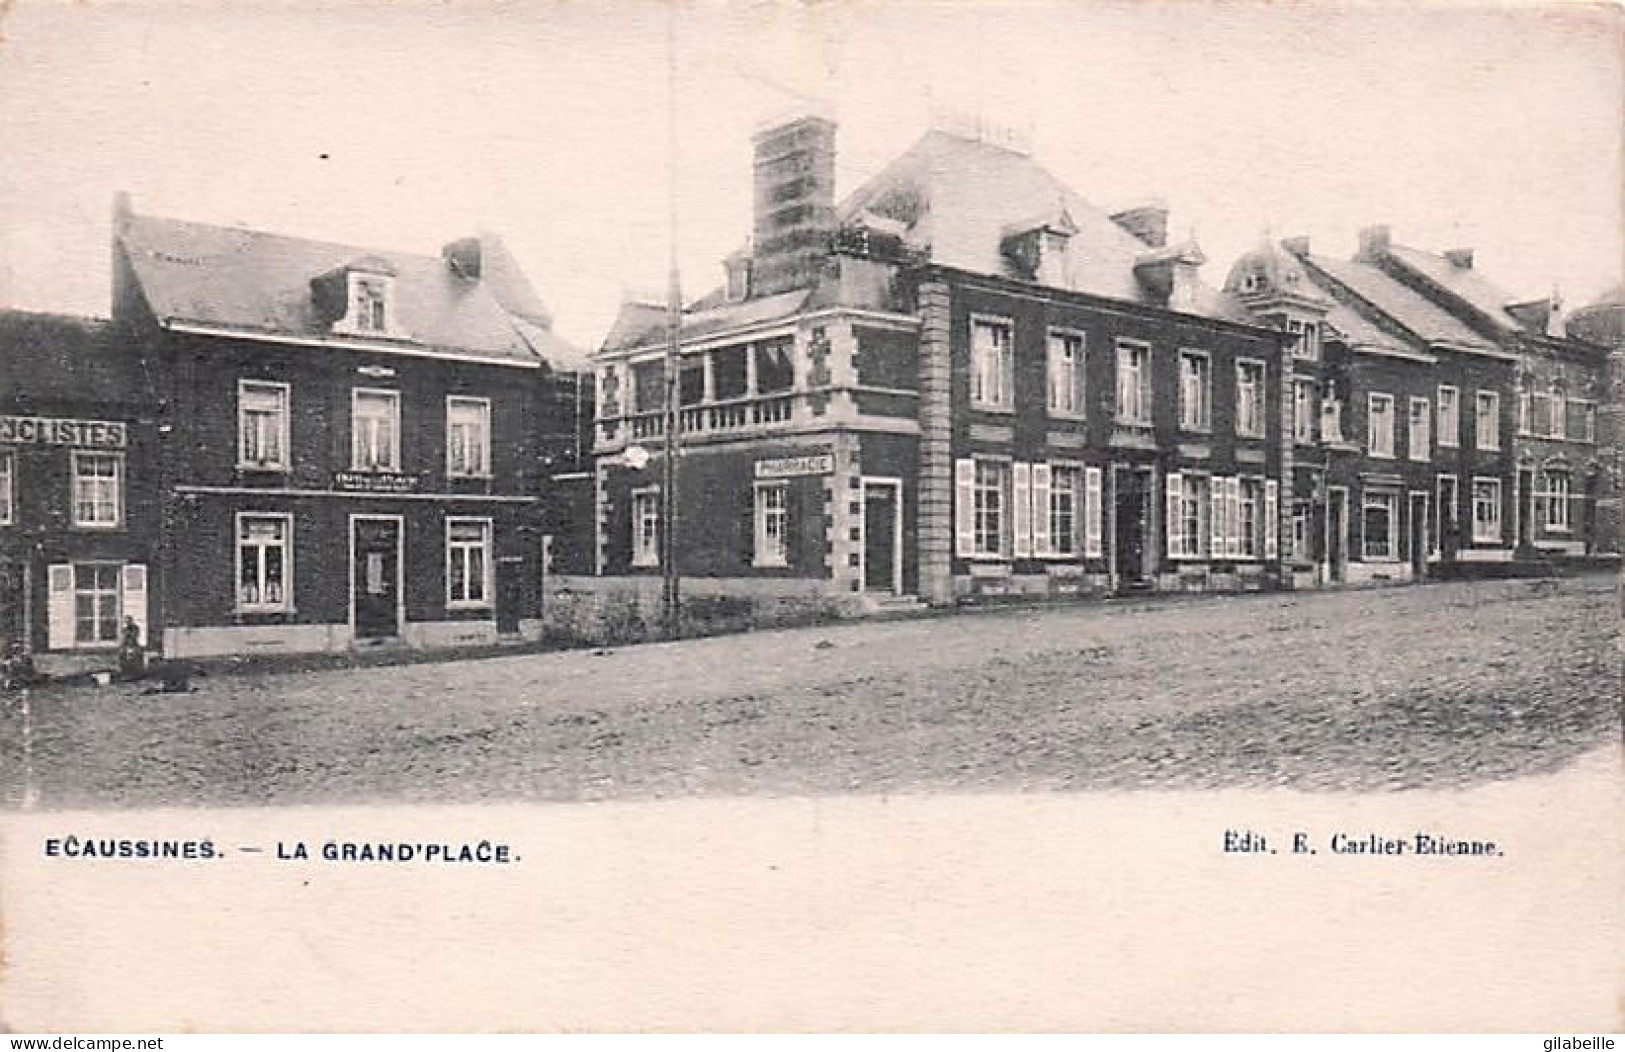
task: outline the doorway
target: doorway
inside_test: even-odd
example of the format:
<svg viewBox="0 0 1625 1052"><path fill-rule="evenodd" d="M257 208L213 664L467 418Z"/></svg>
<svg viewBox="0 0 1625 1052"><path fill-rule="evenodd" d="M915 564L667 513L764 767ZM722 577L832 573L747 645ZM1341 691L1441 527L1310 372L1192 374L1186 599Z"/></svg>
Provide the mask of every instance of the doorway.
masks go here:
<svg viewBox="0 0 1625 1052"><path fill-rule="evenodd" d="M1122 468L1114 470L1114 511L1113 515L1114 537L1114 558L1120 586L1131 586L1144 582L1152 568L1149 556L1151 493L1149 469Z"/></svg>
<svg viewBox="0 0 1625 1052"><path fill-rule="evenodd" d="M1419 582L1425 579L1429 544L1428 511L1428 497L1426 493L1412 491L1409 496L1408 551L1413 580Z"/></svg>
<svg viewBox="0 0 1625 1052"><path fill-rule="evenodd" d="M402 616L401 547L404 521L398 516L358 516L351 516L351 560L352 626L355 637L360 640L380 640L399 636Z"/></svg>
<svg viewBox="0 0 1625 1052"><path fill-rule="evenodd" d="M864 478L862 493L864 532L863 584L866 591L895 595L902 594L902 496L901 483L899 479Z"/></svg>
<svg viewBox="0 0 1625 1052"><path fill-rule="evenodd" d="M1329 580L1340 584L1347 580L1348 544L1348 493L1345 487L1330 487L1328 491L1327 518L1327 540L1326 549Z"/></svg>

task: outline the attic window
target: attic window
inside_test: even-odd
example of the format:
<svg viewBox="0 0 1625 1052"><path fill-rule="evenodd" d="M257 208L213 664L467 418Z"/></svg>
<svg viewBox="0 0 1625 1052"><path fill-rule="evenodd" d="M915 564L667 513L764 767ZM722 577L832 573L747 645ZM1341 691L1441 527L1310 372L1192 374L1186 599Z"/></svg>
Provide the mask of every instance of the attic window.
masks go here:
<svg viewBox="0 0 1625 1052"><path fill-rule="evenodd" d="M383 333L388 331L387 296L387 282L379 278L352 275L352 311L351 320L358 331Z"/></svg>
<svg viewBox="0 0 1625 1052"><path fill-rule="evenodd" d="M1262 273L1254 271L1247 274L1243 277L1242 286L1243 291L1249 293L1261 291L1265 286L1265 278Z"/></svg>

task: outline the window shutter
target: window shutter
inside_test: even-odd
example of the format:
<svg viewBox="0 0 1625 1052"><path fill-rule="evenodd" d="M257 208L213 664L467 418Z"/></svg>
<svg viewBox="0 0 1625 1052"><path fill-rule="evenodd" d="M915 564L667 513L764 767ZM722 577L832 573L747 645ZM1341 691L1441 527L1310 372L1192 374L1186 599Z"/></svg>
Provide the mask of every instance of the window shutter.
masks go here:
<svg viewBox="0 0 1625 1052"><path fill-rule="evenodd" d="M1088 467L1085 471L1085 496L1084 507L1085 537L1085 556L1097 557L1102 554L1102 470L1097 467Z"/></svg>
<svg viewBox="0 0 1625 1052"><path fill-rule="evenodd" d="M1180 508L1182 489L1182 476L1176 472L1170 472L1166 477L1166 523L1167 551L1170 558L1182 555Z"/></svg>
<svg viewBox="0 0 1625 1052"><path fill-rule="evenodd" d="M122 592L121 601L123 613L135 623L138 629L138 641L144 648L148 642L148 607L147 568L144 564L132 563L123 566L121 588Z"/></svg>
<svg viewBox="0 0 1625 1052"><path fill-rule="evenodd" d="M1052 476L1051 466L1046 463L1034 463L1032 467L1032 520L1033 554L1041 556L1053 554L1056 546L1050 534L1050 515Z"/></svg>
<svg viewBox="0 0 1625 1052"><path fill-rule="evenodd" d="M1241 529L1240 507L1241 503L1241 480L1237 478L1228 479L1229 501L1227 541L1227 552L1234 557L1239 557L1242 549L1240 533Z"/></svg>
<svg viewBox="0 0 1625 1052"><path fill-rule="evenodd" d="M956 521L956 552L961 558L974 555L974 503L975 461L966 457L956 461L955 469Z"/></svg>
<svg viewBox="0 0 1625 1052"><path fill-rule="evenodd" d="M1015 557L1029 557L1033 554L1032 541L1032 525L1031 465L1027 463L1016 463L1013 467L1013 553Z"/></svg>
<svg viewBox="0 0 1625 1052"><path fill-rule="evenodd" d="M1264 506L1263 515L1264 537L1264 558L1273 559L1278 557L1279 532L1278 495L1278 481L1271 479L1264 482Z"/></svg>
<svg viewBox="0 0 1625 1052"><path fill-rule="evenodd" d="M1228 506L1226 478L1212 477L1208 486L1210 558L1221 558L1226 554L1225 541L1226 532L1225 525L1226 511Z"/></svg>
<svg viewBox="0 0 1625 1052"><path fill-rule="evenodd" d="M51 564L48 569L48 650L68 650L73 646L75 635L73 572L71 564Z"/></svg>

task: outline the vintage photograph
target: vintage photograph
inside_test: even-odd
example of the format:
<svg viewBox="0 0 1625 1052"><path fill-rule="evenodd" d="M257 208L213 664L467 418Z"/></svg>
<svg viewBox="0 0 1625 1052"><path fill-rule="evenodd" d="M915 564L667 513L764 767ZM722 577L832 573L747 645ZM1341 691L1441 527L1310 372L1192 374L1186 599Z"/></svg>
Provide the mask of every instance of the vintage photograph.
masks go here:
<svg viewBox="0 0 1625 1052"><path fill-rule="evenodd" d="M1549 1031L1618 1030L1625 504L1625 18L1616 6L830 2L432 3L15 0L0 12L0 1029L29 1033L312 1031Z"/></svg>

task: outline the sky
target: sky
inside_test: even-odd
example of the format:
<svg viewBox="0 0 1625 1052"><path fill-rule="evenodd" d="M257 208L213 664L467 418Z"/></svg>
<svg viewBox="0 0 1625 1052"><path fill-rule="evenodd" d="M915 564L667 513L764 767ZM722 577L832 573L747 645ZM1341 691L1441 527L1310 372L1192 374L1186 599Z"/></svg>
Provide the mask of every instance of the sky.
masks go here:
<svg viewBox="0 0 1625 1052"><path fill-rule="evenodd" d="M0 0L0 306L106 315L111 196L126 189L139 213L247 227L379 249L437 254L441 244L480 230L500 233L555 315L558 332L589 350L600 343L624 294L663 291L669 250L669 191L676 171L678 253L687 298L711 289L750 230L750 135L765 124L816 108L838 120L837 194L856 188L951 110L1028 130L1037 159L1090 202L1112 210L1156 199L1170 206L1173 236L1195 235L1209 259L1204 276L1218 285L1237 256L1270 238L1309 234L1318 253L1352 254L1361 226L1388 223L1397 242L1432 250L1473 246L1479 268L1519 299L1560 291L1572 308L1619 282L1625 270L1621 189L1625 176L1625 19L1620 9L1577 5L1406 8L1343 4L868 2L727 2L651 3L275 0L253 6L178 0ZM668 22L675 21L676 151L668 149Z"/></svg>

